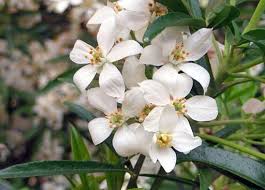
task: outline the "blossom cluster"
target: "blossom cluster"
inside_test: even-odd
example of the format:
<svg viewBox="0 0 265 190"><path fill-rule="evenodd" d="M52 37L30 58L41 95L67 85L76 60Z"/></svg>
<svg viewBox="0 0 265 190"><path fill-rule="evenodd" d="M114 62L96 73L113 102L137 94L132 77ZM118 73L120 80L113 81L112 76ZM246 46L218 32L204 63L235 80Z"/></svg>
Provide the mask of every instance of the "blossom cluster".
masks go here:
<svg viewBox="0 0 265 190"><path fill-rule="evenodd" d="M212 98L205 95L210 81L210 75L206 70L195 62L204 56L211 47L212 28L203 28L191 34L188 27L170 27L166 28L152 40L148 46L143 43L143 36L149 25L157 18L168 13L167 8L161 4L152 0L120 0L113 3L109 2L97 11L88 22L87 25L100 25L97 37L98 46L94 47L80 40L77 40L70 54L70 58L73 62L84 65L75 74L73 78L74 82L83 93L87 93L88 100L91 106L102 112L102 116L89 122L88 127L93 142L96 146L101 143L114 133L112 144L118 154L124 157L140 154L150 157L153 162L159 162L166 172L172 171L176 163L176 151L186 154L202 144L201 139L193 134L189 120L200 121L207 121L214 120L218 114L216 101ZM203 90L203 95L195 95L191 93L194 80L200 84ZM146 67L152 68L153 75L147 78L146 73ZM93 84L98 81L99 87L89 88L93 80Z"/></svg>

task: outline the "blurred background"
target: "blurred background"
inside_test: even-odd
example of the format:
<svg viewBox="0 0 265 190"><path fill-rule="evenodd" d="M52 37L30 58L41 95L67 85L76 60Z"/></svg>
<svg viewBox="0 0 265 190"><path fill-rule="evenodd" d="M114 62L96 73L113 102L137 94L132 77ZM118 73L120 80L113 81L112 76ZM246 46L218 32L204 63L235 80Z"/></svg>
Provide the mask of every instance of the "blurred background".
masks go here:
<svg viewBox="0 0 265 190"><path fill-rule="evenodd" d="M70 148L69 127L70 123L76 123L82 133L87 134L87 123L83 120L79 120L77 116L69 111L68 108L73 103L86 107L86 109L91 110L87 104L86 97L79 92L72 82L72 76L78 68L76 64L72 63L69 59L69 55L74 43L77 39L81 39L92 45L96 44L95 38L97 31L97 26L85 26L88 20L98 8L102 7L105 2L100 0L0 0L0 169L16 164L36 160L53 160L70 159ZM18 189L25 190L33 189L50 190L61 190L68 189L69 185L64 177L43 177L41 178L20 179L8 181L0 181L0 190ZM241 16L242 20L249 20L253 10L256 5L256 1L242 4L240 8L242 12ZM88 143L89 149L92 154L96 155L97 151L94 146ZM187 175L192 175L193 170L191 165L186 165ZM208 2L207 0L201 0L201 6L206 7ZM263 66L259 66L262 68L256 68L252 72L259 72L263 70ZM219 39L222 43L222 36L220 33Z"/></svg>

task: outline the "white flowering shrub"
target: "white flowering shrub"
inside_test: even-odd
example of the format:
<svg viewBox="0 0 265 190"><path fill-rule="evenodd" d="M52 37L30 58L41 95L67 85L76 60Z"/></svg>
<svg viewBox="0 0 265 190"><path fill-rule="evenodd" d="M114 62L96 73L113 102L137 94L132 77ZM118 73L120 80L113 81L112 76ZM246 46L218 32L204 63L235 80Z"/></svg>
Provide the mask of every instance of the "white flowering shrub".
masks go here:
<svg viewBox="0 0 265 190"><path fill-rule="evenodd" d="M245 1L231 1L163 0L114 0L97 7L95 12L84 25L95 35L95 40L76 35L76 25L70 24L72 33L61 40L57 48L48 43L44 45L65 54L71 59L71 68L52 80L44 76L40 78L36 99L33 109L40 117L34 121L41 124L43 117L47 120L47 125L58 131L68 127L70 131L70 139L63 137L65 143L71 146L72 160L62 160L64 149L57 140L52 140L51 133L45 132L43 147L47 150L38 153L38 158L52 161L32 162L9 167L0 171L0 178L10 178L59 175L64 175L69 182L68 186L76 190L117 189L213 189L265 189L264 140L265 108L263 83L265 83L264 70L264 33L262 17L265 7L265 1L261 0L258 4L244 5ZM64 14L71 9L87 4L86 0L49 0L44 3L49 11ZM252 6L254 13L248 21L243 17L239 7ZM76 40L70 50L69 45L65 45L67 40ZM32 57L34 61L54 53L50 52L42 56ZM61 81L73 83L76 87L64 84L58 87ZM52 189L53 185L60 182L53 181L46 185ZM30 51L36 52L37 45L33 44ZM73 114L79 118L66 117L68 113ZM29 70L29 76L34 75L35 71ZM83 10L82 14L87 18L88 13ZM61 185L59 189L68 187ZM84 128L77 125L88 126Z"/></svg>

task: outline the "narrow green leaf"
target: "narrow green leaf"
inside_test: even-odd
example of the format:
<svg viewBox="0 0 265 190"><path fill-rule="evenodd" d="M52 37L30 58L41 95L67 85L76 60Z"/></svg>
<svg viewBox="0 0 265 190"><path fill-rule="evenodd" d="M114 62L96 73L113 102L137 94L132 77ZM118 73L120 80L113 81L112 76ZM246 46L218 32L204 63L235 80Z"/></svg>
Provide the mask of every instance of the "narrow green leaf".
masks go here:
<svg viewBox="0 0 265 190"><path fill-rule="evenodd" d="M209 27L218 28L222 27L229 24L236 18L240 15L240 11L236 7L228 5L222 5L214 9L214 11L209 14L207 18L207 22Z"/></svg>
<svg viewBox="0 0 265 190"><path fill-rule="evenodd" d="M91 113L81 106L80 105L69 102L65 102L63 103L67 106L70 111L74 113L82 119L85 120L89 121L95 118L95 116Z"/></svg>
<svg viewBox="0 0 265 190"><path fill-rule="evenodd" d="M22 164L15 165L2 170L0 170L0 178L22 178L36 176L45 176L64 175L68 175L81 174L90 173L113 172L126 172L127 170L121 167L115 166L108 164L91 161L69 161L66 160L62 161L41 161Z"/></svg>
<svg viewBox="0 0 265 190"><path fill-rule="evenodd" d="M216 169L225 175L228 175L235 179L239 180L240 182L245 184L249 186L264 188L265 186L265 166L264 162L260 162L238 154L225 150L217 148L210 147L206 145L197 148L192 151L187 155L183 154L177 154L179 164L180 162L191 161L208 165L206 166L212 167Z"/></svg>
<svg viewBox="0 0 265 190"><path fill-rule="evenodd" d="M190 12L191 15L195 18L203 19L202 18L202 14L201 12L199 0L184 0L187 1L187 4L189 8Z"/></svg>
<svg viewBox="0 0 265 190"><path fill-rule="evenodd" d="M52 89L58 86L64 82L72 82L72 80L74 73L80 68L74 67L76 68L72 68L59 75L53 80L49 81L42 89L40 89L38 93L41 94L46 93Z"/></svg>
<svg viewBox="0 0 265 190"><path fill-rule="evenodd" d="M172 12L160 17L153 22L148 28L144 35L144 40L145 42L149 42L157 35L167 27L174 26L192 26L198 28L206 27L205 26L205 22L201 19L195 19L183 13L179 12Z"/></svg>
<svg viewBox="0 0 265 190"><path fill-rule="evenodd" d="M208 187L211 185L213 176L212 177L212 172L209 168L199 167L199 174L200 186L200 190L208 190Z"/></svg>
<svg viewBox="0 0 265 190"><path fill-rule="evenodd" d="M254 29L256 30L252 30L248 32L243 35L242 34L242 38L243 38L248 41L251 42L255 43L262 51L265 55L265 29Z"/></svg>
<svg viewBox="0 0 265 190"><path fill-rule="evenodd" d="M186 14L188 14L188 11L184 4L180 1L179 0L175 1L169 0L158 0L158 2L164 5L168 8L169 11L182 12Z"/></svg>

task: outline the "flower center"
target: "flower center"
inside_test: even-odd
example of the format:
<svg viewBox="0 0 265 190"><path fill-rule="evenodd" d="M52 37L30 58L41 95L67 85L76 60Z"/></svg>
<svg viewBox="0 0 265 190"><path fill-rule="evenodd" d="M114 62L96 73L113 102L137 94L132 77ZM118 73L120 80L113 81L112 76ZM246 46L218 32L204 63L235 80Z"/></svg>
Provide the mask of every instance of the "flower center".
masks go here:
<svg viewBox="0 0 265 190"><path fill-rule="evenodd" d="M123 8L117 3L119 2L115 2L113 3L114 7L113 8L116 13L117 13L123 10Z"/></svg>
<svg viewBox="0 0 265 190"><path fill-rule="evenodd" d="M177 43L174 50L171 52L170 59L173 61L184 61L189 54L189 52L185 51L183 48L184 44L183 46L183 43L179 44L180 43Z"/></svg>
<svg viewBox="0 0 265 190"><path fill-rule="evenodd" d="M178 115L179 114L185 114L187 111L185 104L186 100L187 99L183 98L181 99L174 99L176 100L172 101L172 105L173 105Z"/></svg>
<svg viewBox="0 0 265 190"><path fill-rule="evenodd" d="M161 16L162 16L168 13L168 9L164 6L159 3L155 3L153 0L148 4L150 13L156 17Z"/></svg>
<svg viewBox="0 0 265 190"><path fill-rule="evenodd" d="M140 121L138 122L143 122L148 115L155 107L155 105L151 104L146 104L141 112L140 112L138 120Z"/></svg>
<svg viewBox="0 0 265 190"><path fill-rule="evenodd" d="M169 134L163 133L159 133L157 134L156 135L156 144L157 144L162 148L166 148L171 147L172 140L172 136Z"/></svg>
<svg viewBox="0 0 265 190"><path fill-rule="evenodd" d="M98 65L102 63L102 59L104 58L102 54L102 52L98 46L97 48L93 49L92 47L89 51L89 53L92 57L90 59L90 63L93 65Z"/></svg>
<svg viewBox="0 0 265 190"><path fill-rule="evenodd" d="M112 113L105 117L109 120L109 124L111 128L114 128L121 127L125 121L124 117L120 109Z"/></svg>

